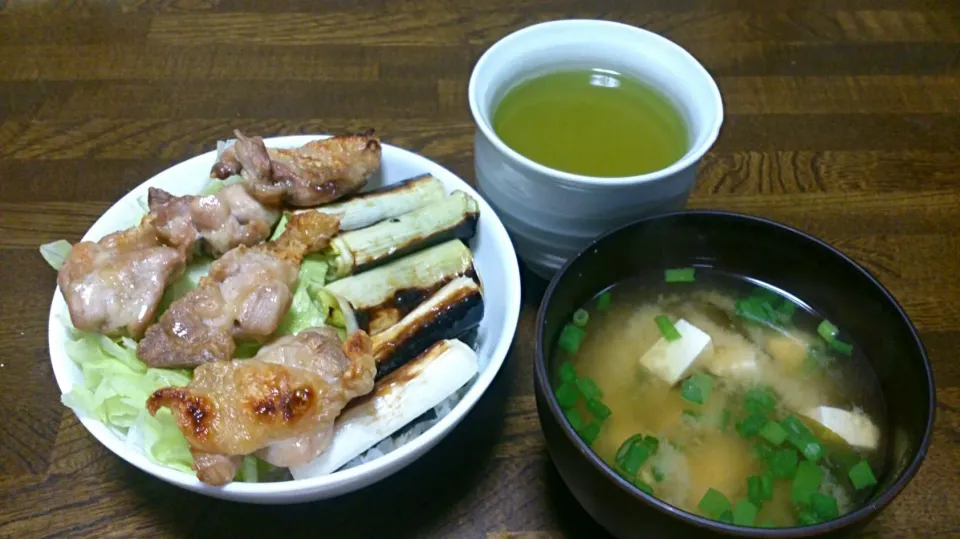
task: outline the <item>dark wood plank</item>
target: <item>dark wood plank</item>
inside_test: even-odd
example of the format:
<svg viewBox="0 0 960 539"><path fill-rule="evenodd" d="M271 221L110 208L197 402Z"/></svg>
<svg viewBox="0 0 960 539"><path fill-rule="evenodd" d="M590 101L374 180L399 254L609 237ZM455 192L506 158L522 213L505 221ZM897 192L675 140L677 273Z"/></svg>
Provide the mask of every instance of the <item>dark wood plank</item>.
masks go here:
<svg viewBox="0 0 960 539"><path fill-rule="evenodd" d="M258 42L281 45L334 45L359 43L385 45L458 44L471 43L488 44L519 28L532 23L563 18L563 11L529 10L476 11L470 18L462 17L459 9L427 9L384 12L367 10L311 13L261 13L159 14L152 19L148 39L159 42L205 44ZM778 41L783 42L803 41L956 42L960 39L956 13L949 11L873 11L793 10L777 11L727 10L651 11L633 9L577 10L580 17L618 20L646 28L683 43L700 40L720 42Z"/></svg>
<svg viewBox="0 0 960 539"><path fill-rule="evenodd" d="M719 140L703 161L689 207L732 209L779 220L825 239L865 266L897 297L922 334L937 380L938 412L933 446L917 478L861 536L960 536L960 484L955 480L960 442L960 281L960 6L956 0L813 0L806 2L734 0L487 0L350 0L265 2L257 0L0 0L0 395L0 537L134 537L330 535L340 537L602 538L606 536L573 499L548 458L532 397L535 318L543 281L524 276L524 304L510 356L489 392L450 437L409 468L360 492L318 503L286 507L243 506L189 494L134 469L101 446L61 404L49 363L46 327L55 274L37 253L38 244L60 238L77 241L104 209L135 185L174 163L207 151L236 128L263 135L343 132L375 126L387 142L420 152L471 181L474 126L466 105L466 87L473 64L493 41L532 22L569 17L616 19L660 32L688 48L718 79L728 113Z"/></svg>

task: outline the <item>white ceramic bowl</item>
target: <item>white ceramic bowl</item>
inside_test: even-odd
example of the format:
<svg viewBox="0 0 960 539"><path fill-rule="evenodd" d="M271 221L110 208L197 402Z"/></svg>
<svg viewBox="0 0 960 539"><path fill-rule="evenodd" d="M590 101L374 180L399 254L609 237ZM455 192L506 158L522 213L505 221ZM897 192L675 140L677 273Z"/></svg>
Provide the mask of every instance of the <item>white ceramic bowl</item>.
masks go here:
<svg viewBox="0 0 960 539"><path fill-rule="evenodd" d="M459 188L476 198L480 208L477 233L471 244L475 265L484 286L485 313L475 338L480 370L465 395L448 415L416 439L376 460L322 477L275 483L233 483L220 487L204 484L193 475L157 465L140 452L126 445L120 432L95 420L85 418L80 421L98 440L117 455L139 468L167 482L201 494L235 501L268 504L296 503L329 498L359 489L391 475L424 454L449 433L478 401L491 383L504 361L514 336L520 308L520 277L514 249L503 225L489 205L467 184L445 168L421 156L384 143L381 169L371 180L368 188L390 184L424 173L430 173L442 181L448 191ZM107 234L136 224L143 212L137 201L146 195L148 187L158 187L178 195L199 193L209 179L209 171L215 160L215 152L208 152L167 169L128 193L104 213L85 234L83 240L96 240ZM54 293L49 320L49 345L54 373L61 391L68 392L74 384L81 383L81 371L67 356L64 345L70 335L62 322L67 308L59 289ZM289 136L265 140L268 147L296 147L323 136Z"/></svg>
<svg viewBox="0 0 960 539"><path fill-rule="evenodd" d="M720 92L711 76L693 56L676 44L652 32L624 24L595 20L561 20L532 25L503 38L484 53L473 70L468 90L470 108L477 126L475 145L475 164L478 189L498 212L510 232L520 256L535 272L549 278L562 264L600 234L651 213L682 209L694 185L699 161L717 138L724 117ZM520 82L546 72L572 68L603 68L634 76L654 85L673 101L685 120L690 138L687 153L673 165L654 173L620 178L597 178L562 172L534 162L505 145L495 133L491 123L495 108L506 92Z"/></svg>

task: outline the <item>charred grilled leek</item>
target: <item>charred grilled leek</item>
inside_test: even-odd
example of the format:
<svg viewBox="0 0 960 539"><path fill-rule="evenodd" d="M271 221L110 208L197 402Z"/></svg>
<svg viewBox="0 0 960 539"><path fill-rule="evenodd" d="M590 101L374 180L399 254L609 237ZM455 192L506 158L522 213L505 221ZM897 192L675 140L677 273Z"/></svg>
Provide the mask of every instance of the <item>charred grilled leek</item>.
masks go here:
<svg viewBox="0 0 960 539"><path fill-rule="evenodd" d="M443 200L445 192L442 182L431 175L427 174L350 197L340 202L302 211L314 211L341 216L340 231L347 231L360 229L388 219L400 216L437 201Z"/></svg>
<svg viewBox="0 0 960 539"><path fill-rule="evenodd" d="M468 277L460 277L451 281L393 326L373 337L373 351L377 366L377 381L414 358L439 340L456 338L477 326L483 317L484 306L480 284Z"/></svg>
<svg viewBox="0 0 960 539"><path fill-rule="evenodd" d="M478 371L478 362L475 351L459 340L445 340L436 343L410 362L379 381L371 394L350 403L336 420L334 435L330 445L318 458L304 465L291 468L291 474L296 479L322 476L333 472L440 404L468 382Z"/></svg>
<svg viewBox="0 0 960 539"><path fill-rule="evenodd" d="M332 321L351 332L356 329L362 329L373 335L383 331L397 323L407 314L447 283L460 276L476 277L472 255L468 247L459 240L451 240L368 271L330 283L320 292L332 295L338 308L331 317Z"/></svg>
<svg viewBox="0 0 960 539"><path fill-rule="evenodd" d="M328 278L333 280L364 271L417 250L451 239L467 240L474 235L478 218L478 206L475 200L462 191L456 191L447 197L406 214L379 223L370 227L343 233L335 237L323 254L330 259L330 271Z"/></svg>

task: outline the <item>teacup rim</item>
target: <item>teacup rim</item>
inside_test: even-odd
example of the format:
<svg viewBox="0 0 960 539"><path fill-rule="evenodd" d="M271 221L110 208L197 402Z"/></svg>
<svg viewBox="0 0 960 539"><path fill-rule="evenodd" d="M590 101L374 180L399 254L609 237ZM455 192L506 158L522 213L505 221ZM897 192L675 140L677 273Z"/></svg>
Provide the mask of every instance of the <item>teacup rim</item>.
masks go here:
<svg viewBox="0 0 960 539"><path fill-rule="evenodd" d="M501 38L485 50L472 70L468 86L468 98L471 114L477 127L496 149L515 163L551 180L574 184L609 188L647 183L670 177L699 162L716 141L724 120L724 109L720 91L713 77L695 56L677 43L655 32L636 26L620 22L597 19L559 19L537 23L517 30ZM695 71L708 82L715 112L712 119L704 129L708 134L701 142L686 152L683 157L663 169L638 175L610 177L591 176L567 172L541 164L521 154L504 143L495 132L487 118L480 114L477 95L479 84L477 74L490 60L491 54L527 34L542 30L550 26L588 26L615 27L661 43L689 61Z"/></svg>

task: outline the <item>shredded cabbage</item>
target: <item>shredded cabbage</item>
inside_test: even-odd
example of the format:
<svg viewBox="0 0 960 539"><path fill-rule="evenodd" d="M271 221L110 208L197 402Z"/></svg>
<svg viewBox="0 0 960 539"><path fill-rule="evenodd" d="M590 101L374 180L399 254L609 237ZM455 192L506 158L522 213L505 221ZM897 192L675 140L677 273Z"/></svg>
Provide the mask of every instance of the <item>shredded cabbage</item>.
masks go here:
<svg viewBox="0 0 960 539"><path fill-rule="evenodd" d="M50 243L44 244L40 246L40 254L48 264L56 270L59 271L70 252L72 248L71 244L65 240L61 239Z"/></svg>
<svg viewBox="0 0 960 539"><path fill-rule="evenodd" d="M200 195L211 195L216 193L223 188L230 185L242 182L243 180L242 176L238 175L233 175L223 180L213 179L207 184L201 192Z"/></svg>
<svg viewBox="0 0 960 539"><path fill-rule="evenodd" d="M72 338L66 345L67 355L82 369L83 383L62 396L62 402L79 416L93 418L118 429L126 434L127 443L140 447L148 458L159 464L189 472L193 461L187 443L168 410L163 410L154 418L145 411L145 403L150 394L158 388L170 386L185 386L191 381L191 372L184 370L149 368L136 358L136 342L128 338L122 338L117 341L103 335L73 330Z"/></svg>
<svg viewBox="0 0 960 539"><path fill-rule="evenodd" d="M208 274L212 263L212 259L206 258L198 258L189 264L181 278L167 286L159 304L157 314L158 318L169 307L172 302L198 287L200 279Z"/></svg>
<svg viewBox="0 0 960 539"><path fill-rule="evenodd" d="M286 225L288 221L288 216L285 212L281 217L276 226L273 233L269 239L271 241L278 239L285 229Z"/></svg>
<svg viewBox="0 0 960 539"><path fill-rule="evenodd" d="M325 295L320 292L325 283L326 275L329 267L328 263L316 255L307 257L302 261L297 285L295 290L290 308L281 321L276 332L277 335L291 335L308 328L322 326L326 321L330 308L325 299Z"/></svg>

